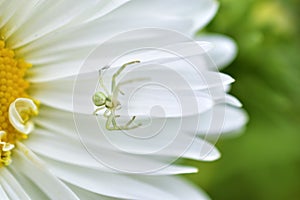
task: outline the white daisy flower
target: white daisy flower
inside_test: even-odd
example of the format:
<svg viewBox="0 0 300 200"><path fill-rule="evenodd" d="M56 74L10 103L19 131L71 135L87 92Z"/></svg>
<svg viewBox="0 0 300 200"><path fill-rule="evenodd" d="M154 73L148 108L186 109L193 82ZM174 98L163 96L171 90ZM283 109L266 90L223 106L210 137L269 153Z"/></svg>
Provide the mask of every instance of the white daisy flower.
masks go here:
<svg viewBox="0 0 300 200"><path fill-rule="evenodd" d="M142 64L161 63L174 66L171 71L178 73L191 84L193 94L200 90L195 102L199 108L194 111L190 106L186 115L182 116L170 98L165 99L157 97L169 97L160 90L153 92L151 87L145 90L149 96L139 96L130 104L122 104L124 110L128 111L130 116L136 116L134 123L141 122L142 126L127 130L123 127L121 131L133 132L133 135L126 135L117 130L109 131L103 123L107 122L105 117L92 115L95 108L91 99L95 91L95 81L99 80L98 72L99 64L92 69L93 76L85 72L86 60L91 52L100 44L108 49L101 62L106 63L113 57L109 52L135 44L144 48L143 41L166 46L171 45L174 38L166 39L154 29L148 29L144 34L115 43L111 38L125 31L150 27L174 30L191 37L213 17L217 9L217 3L212 0L192 0L183 2L179 0L131 0L92 0L76 2L70 0L60 1L32 0L26 1L0 0L0 105L0 155L0 199L108 199L112 198L123 199L207 199L206 194L180 178L169 175L197 172L195 168L172 163L179 157L208 161L215 160L220 156L217 149L200 137L188 133L194 133L201 136L219 134L221 127L209 127L215 111L227 109L221 120L223 123L222 132L230 132L239 129L245 124L246 116L239 108L241 104L234 98L226 94L233 79L226 75L211 71L205 66L200 74L208 76L203 79L192 75L192 70L184 70L185 63L177 59L169 59L164 63L166 56L155 50L147 53L132 54L123 58L129 62L135 57L141 62L133 64L131 69L146 70L148 78L159 80L159 74L165 76L168 72L155 67L149 71ZM173 126L179 118L192 123L185 126L179 138L181 142L176 142L162 153L151 153L171 138L166 137L141 143L131 140L138 130L146 129L145 113L152 108L144 106L153 105L153 101L167 109L164 118L168 119L171 125L167 127L166 136L171 136ZM234 58L235 48L234 44L230 39L218 35L197 37L199 41L209 41L212 45L202 42L198 43L220 67L227 64ZM113 64L105 71L104 82L109 87L112 80L112 76L125 61L120 60ZM121 75L134 80L139 77L139 73L124 71ZM217 96L208 96L204 89L220 91L224 99ZM127 94L138 84L132 83L121 89ZM154 125L161 122L162 117L159 113L153 120ZM100 136L95 122L99 123L103 130ZM192 124L195 114L201 123ZM212 84L217 76L219 81L217 85ZM118 145L119 149L112 148L113 143ZM78 93L83 87L87 87L82 93ZM210 79L209 84L202 82ZM189 45L182 47L189 49Z"/></svg>

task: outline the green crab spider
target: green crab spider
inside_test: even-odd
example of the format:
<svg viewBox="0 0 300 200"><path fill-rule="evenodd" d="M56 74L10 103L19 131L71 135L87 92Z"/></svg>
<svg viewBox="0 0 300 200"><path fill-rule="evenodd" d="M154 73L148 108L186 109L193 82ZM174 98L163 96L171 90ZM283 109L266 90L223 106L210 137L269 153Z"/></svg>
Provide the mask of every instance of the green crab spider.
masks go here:
<svg viewBox="0 0 300 200"><path fill-rule="evenodd" d="M92 98L94 105L98 107L94 112L93 114L96 115L101 110L107 109L104 112L103 116L107 119L106 124L106 129L109 130L127 130L134 129L140 126L141 126L141 124L133 125L131 125L135 119L136 117L137 116L133 116L125 125L118 125L115 119L121 116L115 114L115 111L120 109L121 105L119 101L118 100L118 94L120 93L124 95L124 93L119 89L120 85L124 85L133 81L128 81L117 84L116 83L116 79L124 69L128 66L133 64L140 63L140 61L132 61L122 65L117 71L117 72L113 74L111 86L111 93L109 93L103 82L102 71L108 68L107 66L99 70L99 82L101 87L103 88L104 92L99 91L94 94Z"/></svg>

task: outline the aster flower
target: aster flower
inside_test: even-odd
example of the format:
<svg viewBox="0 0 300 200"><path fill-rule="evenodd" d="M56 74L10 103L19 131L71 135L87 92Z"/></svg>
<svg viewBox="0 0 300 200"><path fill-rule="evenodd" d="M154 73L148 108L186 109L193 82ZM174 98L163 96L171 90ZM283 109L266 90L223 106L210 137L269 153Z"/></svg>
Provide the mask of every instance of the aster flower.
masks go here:
<svg viewBox="0 0 300 200"><path fill-rule="evenodd" d="M113 198L136 199L206 199L206 195L182 179L169 175L196 172L196 168L172 164L173 159L182 156L186 158L208 161L219 158L219 152L210 144L197 136L185 151L176 151L176 145L163 154L153 154L146 156L141 154L153 149L139 147L130 150L132 142L122 135L103 129L104 134L95 138L93 134L97 133L98 127L94 126L93 121L105 123L104 119L92 114L94 108L90 99L93 94L88 86L82 94L80 89L99 79L96 67L93 71L96 76L90 76L90 72L80 75L86 59L93 49L119 33L129 30L150 27L175 30L189 36L194 36L196 31L204 26L215 14L217 7L217 2L208 0L174 1L145 1L141 0L125 1L84 1L75 3L68 0L55 3L51 1L0 1L0 70L0 101L1 105L0 132L1 161L0 172L0 199L100 199ZM233 80L229 76L206 72L201 72L208 76L221 77L219 87L226 98L223 100L205 97L201 98L201 102L205 100L204 108L197 113L204 122L209 119L212 112L225 107L229 110L224 115L224 132L229 132L242 127L245 122L245 115L236 107L240 106L238 101L226 93ZM219 66L229 63L234 53L232 42L222 36L198 38L208 40L217 48L206 48L204 43L199 43ZM143 41L160 42L165 37L149 30L138 37L109 44L116 47L125 47L129 44L143 45ZM126 148L126 160L122 160L124 153L111 149L111 145L105 143L105 135L112 137ZM143 100L133 102L134 107L125 108L142 119L141 108L150 102ZM210 122L199 125L196 134L219 134L219 130L207 127ZM103 81L108 84L112 79L112 74L125 62L121 61L110 66ZM165 60L164 55L151 56L133 54L143 63L148 63L155 58L160 62ZM173 70L183 73L187 79L191 72L180 67ZM158 77L159 71L153 69L148 76ZM173 62L169 58L167 63L180 66L181 59ZM169 112L166 118L176 119L178 112L174 112L172 117ZM191 138L186 134L179 138L190 142ZM98 162L99 155L105 155L102 159L106 163ZM107 55L103 55L104 62L112 58ZM153 169L162 166L159 170L147 170L149 166ZM136 85L128 84L129 90ZM148 147L158 144L151 142ZM96 158L92 156L90 150L92 150ZM134 58L128 56L129 62ZM212 84L205 85L211 89ZM170 41L164 45L172 45ZM200 82L193 86L201 86ZM131 131L139 131L139 127ZM80 86L76 92L76 85ZM156 103L163 103L157 99ZM122 165L122 169L115 167ZM153 55L158 54L153 50ZM225 55L225 59L219 59ZM137 76L133 72L132 77ZM151 96L146 100L152 100ZM140 108L138 102L142 103ZM168 133L174 131L169 129ZM135 65L140 69L140 65Z"/></svg>

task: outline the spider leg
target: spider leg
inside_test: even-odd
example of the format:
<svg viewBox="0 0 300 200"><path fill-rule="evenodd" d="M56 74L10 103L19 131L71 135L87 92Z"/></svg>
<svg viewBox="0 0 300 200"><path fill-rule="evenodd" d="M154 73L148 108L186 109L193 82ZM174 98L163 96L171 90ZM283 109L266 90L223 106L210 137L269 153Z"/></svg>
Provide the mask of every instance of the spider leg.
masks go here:
<svg viewBox="0 0 300 200"><path fill-rule="evenodd" d="M133 116L130 121L129 120L125 126L126 127L127 127L135 120L136 116Z"/></svg>
<svg viewBox="0 0 300 200"><path fill-rule="evenodd" d="M122 130L122 128L118 126L116 121L115 118L120 116L116 115L118 116L114 115L114 114L112 111L110 116L109 114L106 124L106 129L111 131L116 130Z"/></svg>
<svg viewBox="0 0 300 200"><path fill-rule="evenodd" d="M129 130L137 128L141 126L142 124L140 122L139 124L129 127L124 127L125 130Z"/></svg>
<svg viewBox="0 0 300 200"><path fill-rule="evenodd" d="M120 130L120 128L119 128L115 119L115 117L113 114L112 121L112 125L114 130Z"/></svg>
<svg viewBox="0 0 300 200"><path fill-rule="evenodd" d="M113 115L112 114L107 117L106 125L106 129L112 131L110 130L115 130L114 127L110 126L114 123L112 122L113 120Z"/></svg>
<svg viewBox="0 0 300 200"><path fill-rule="evenodd" d="M108 90L104 84L103 79L102 72L107 69L108 69L108 66L106 66L102 68L98 71L99 75L99 81L100 85L104 90L107 96L108 96L109 93Z"/></svg>
<svg viewBox="0 0 300 200"><path fill-rule="evenodd" d="M115 123L115 119L112 119L113 126L112 129L115 130L129 130L134 129L142 125L142 124L139 123L139 124L132 126L130 126L133 122L135 120L136 116L133 116L130 121L128 121L125 125L121 126L119 126Z"/></svg>
<svg viewBox="0 0 300 200"><path fill-rule="evenodd" d="M140 61L136 60L137 61L133 61L123 64L113 76L112 79L111 92L113 93L116 88L115 89L116 85L116 79L119 74L129 65L136 64L136 63L140 63Z"/></svg>
<svg viewBox="0 0 300 200"><path fill-rule="evenodd" d="M116 110L120 110L122 108L121 104L117 104L116 109Z"/></svg>
<svg viewBox="0 0 300 200"><path fill-rule="evenodd" d="M114 105L116 105L116 107L117 109L119 105L120 107L120 103L118 101L118 97L119 91L122 95L122 93L125 94L121 91L120 91L119 87L119 83L117 86L116 84L114 91L112 93L111 98Z"/></svg>
<svg viewBox="0 0 300 200"><path fill-rule="evenodd" d="M129 84L135 82L148 80L152 80L149 78L145 78L147 77L143 78L140 78L129 80L124 81L118 84L118 87L124 85Z"/></svg>
<svg viewBox="0 0 300 200"><path fill-rule="evenodd" d="M116 84L116 79L119 74L124 70L126 66L137 63L140 63L140 61L134 61L127 63L122 66L113 76L112 81L112 91L111 98L112 100L116 105L118 97L118 93L125 95L125 93L124 92L120 90L120 86L128 84L135 82L141 81L150 80L149 78L136 78L138 79L124 81L120 83Z"/></svg>
<svg viewBox="0 0 300 200"><path fill-rule="evenodd" d="M123 126L119 126L117 123L116 118L120 117L120 115L115 115L114 111L110 111L110 113L108 116L107 114L106 129L111 131L116 130L128 130L136 128L142 125L140 124L138 124L130 127L130 126L133 122L135 120L136 116L133 116L129 122L128 122Z"/></svg>
<svg viewBox="0 0 300 200"><path fill-rule="evenodd" d="M107 118L108 118L112 115L112 111L108 109L104 112L103 116Z"/></svg>
<svg viewBox="0 0 300 200"><path fill-rule="evenodd" d="M119 89L119 91L121 95L125 95L125 93Z"/></svg>
<svg viewBox="0 0 300 200"><path fill-rule="evenodd" d="M133 122L135 120L136 116L133 116L130 121L128 121L126 125L125 124L124 129L126 129L127 130L136 128L142 125L143 124L139 123L136 125L129 127Z"/></svg>
<svg viewBox="0 0 300 200"><path fill-rule="evenodd" d="M105 106L104 106L97 108L93 113L93 115L98 115L97 112L101 110L105 109Z"/></svg>
<svg viewBox="0 0 300 200"><path fill-rule="evenodd" d="M120 86L128 84L135 82L147 80L151 80L147 78L138 78L140 79L129 80L121 82L114 86L114 91L112 93L111 97L113 102L116 103L118 98L118 93L122 94L120 95L125 95L125 94L121 89L120 91Z"/></svg>

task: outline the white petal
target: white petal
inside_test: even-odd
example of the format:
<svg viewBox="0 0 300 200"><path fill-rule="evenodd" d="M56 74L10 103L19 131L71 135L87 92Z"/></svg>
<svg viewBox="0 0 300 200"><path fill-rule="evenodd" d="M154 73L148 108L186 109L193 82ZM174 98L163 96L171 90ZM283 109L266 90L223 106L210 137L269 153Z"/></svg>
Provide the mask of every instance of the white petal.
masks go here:
<svg viewBox="0 0 300 200"><path fill-rule="evenodd" d="M120 198L133 199L150 199L154 194L158 195L162 198L168 199L172 198L172 194L169 194L151 185L145 184L141 181L136 180L130 176L121 175L110 173L104 173L99 171L68 165L61 163L57 163L57 165L53 165L51 169L59 178L69 183L71 183L77 186L96 193L104 195L109 196Z"/></svg>
<svg viewBox="0 0 300 200"><path fill-rule="evenodd" d="M15 168L17 167L13 165L15 164L12 164L8 166L10 172L18 181L22 187L30 197L32 199L49 199L44 192L40 190L38 186L34 184L31 180L22 174L22 171L18 171L20 170Z"/></svg>
<svg viewBox="0 0 300 200"><path fill-rule="evenodd" d="M193 34L196 31L201 28L208 23L215 14L218 6L218 2L211 0L189 0L184 3L179 0L172 1L166 0L163 2L158 0L154 0L150 2L145 0L135 0L128 3L112 14L117 18L123 16L129 21L135 21L129 19L132 17L135 19L142 17L145 22L152 20L171 25L174 23L173 28L181 30L181 32ZM178 24L177 27L175 24Z"/></svg>
<svg viewBox="0 0 300 200"><path fill-rule="evenodd" d="M221 105L216 105L213 109L207 112L200 116L199 124L198 129L199 134L204 135L212 135L214 134L219 135L222 133L236 132L243 128L246 123L247 123L248 119L247 115L244 110L229 105L223 104L219 104Z"/></svg>
<svg viewBox="0 0 300 200"><path fill-rule="evenodd" d="M135 130L124 132L114 131L102 133L106 136L102 140L107 140L109 144L120 151L120 155L116 154L116 157L132 159L132 161L138 162L143 160L147 161L159 157L167 162L171 163L181 157L205 161L211 161L219 158L220 154L215 147L199 138L196 138L183 132L187 128L196 130L196 127L186 127L187 122L181 125L182 127L178 126L179 122L174 120L169 122L171 125L166 125L166 131L162 130L158 131L159 129L155 125L151 125L151 128L143 130ZM90 139L83 138L83 140L87 146L91 149L94 155L109 161L109 159L104 157L102 152L94 147L92 141L99 140L99 133L97 135L90 131L86 131L86 135ZM118 166L122 164L118 161L110 162ZM150 171L157 168L155 167L166 167L164 166L157 166L153 165L153 169L146 169ZM131 167L132 163L124 164L124 167ZM139 169L138 165L136 170L143 170L142 165ZM132 157L126 154L124 153L129 153ZM172 124L174 128L171 128Z"/></svg>
<svg viewBox="0 0 300 200"><path fill-rule="evenodd" d="M22 143L18 142L17 147L14 151L14 167L20 171L39 187L43 192L47 194L48 198L57 199L63 196L68 199L78 199L74 193L68 188L57 178L49 171L42 161L37 158L29 149L25 147Z"/></svg>
<svg viewBox="0 0 300 200"><path fill-rule="evenodd" d="M122 109L116 113L122 116L148 116L160 118L165 117L183 117L196 114L202 113L210 109L214 105L211 99L203 97L198 97L193 95L189 95L177 94L179 96L176 96L169 91L163 90L152 90L148 88L144 88L136 93L135 93L127 103L129 105L122 105ZM126 102L125 100L120 102Z"/></svg>
<svg viewBox="0 0 300 200"><path fill-rule="evenodd" d="M199 170L195 167L186 166L176 165L172 164L160 170L150 174L148 175L177 175L182 174L197 173L198 171Z"/></svg>
<svg viewBox="0 0 300 200"><path fill-rule="evenodd" d="M29 43L39 39L51 33L56 32L71 26L78 26L78 24L83 24L96 19L105 15L112 11L126 2L128 0L117 0L113 1L105 0L87 0L74 4L72 0L67 0L54 4L50 2L46 1L31 0L29 1L12 4L15 8L17 12L13 12L9 23L6 23L5 27L7 30L5 34L9 44L13 48L19 48ZM32 34L32 30L35 30L35 34Z"/></svg>
<svg viewBox="0 0 300 200"><path fill-rule="evenodd" d="M225 98L225 102L222 103L226 103L233 106L238 107L242 107L242 103L235 97L231 95L229 95L227 94Z"/></svg>
<svg viewBox="0 0 300 200"><path fill-rule="evenodd" d="M132 172L117 171L119 170L117 169L107 167L106 168L99 166L102 165L101 161L97 161L98 166L86 166L86 164L82 163L80 159L83 157L78 156L77 159L77 163L73 165L72 161L70 162L68 154L67 154L61 150L62 154L66 155L65 160L60 161L59 159L53 158L49 158L54 154L46 154L45 152L45 156L41 154L38 154L47 164L49 167L57 165L61 163L67 164L71 166L74 166L83 167L87 169L91 169L96 170L100 172L110 173L117 174L125 174L123 175L129 174L129 175L139 173L136 171L132 173ZM148 175L174 175L183 174L194 173L198 172L198 169L194 167L185 166L177 165L168 165L168 163L159 163L153 159L152 160L152 161L141 159L139 164L136 165L139 165L141 169L142 168L144 164L140 164L144 162L145 162L145 165L152 165L155 163L154 165L159 166L165 166L165 168L160 169L147 174ZM96 163L96 158L95 161Z"/></svg>
<svg viewBox="0 0 300 200"><path fill-rule="evenodd" d="M7 24L13 17L18 10L19 8L20 10L23 5L23 4L17 0L13 0L9 1L2 1L0 5L0 17L1 15L0 28L3 29L4 29L5 24Z"/></svg>
<svg viewBox="0 0 300 200"><path fill-rule="evenodd" d="M208 98L212 98L215 105L216 104L227 104L231 105L235 107L242 107L242 105L240 101L235 97L231 95L226 93L228 89L229 88L227 87L231 85L226 85L222 86L223 85L212 88L208 89L210 90L205 90L195 91L196 96L200 95L201 96ZM201 111L200 113L202 113Z"/></svg>
<svg viewBox="0 0 300 200"><path fill-rule="evenodd" d="M193 142L193 143L182 156L183 157L203 161L213 161L219 159L221 155L217 149L211 144L203 140L199 139L195 139Z"/></svg>
<svg viewBox="0 0 300 200"><path fill-rule="evenodd" d="M23 187L7 169L2 167L0 172L1 176L0 182L3 187L4 190L5 188L6 193L10 198L11 199L19 199L30 200L30 198L26 192L24 191ZM2 198L0 193L0 199L4 199L3 196Z"/></svg>
<svg viewBox="0 0 300 200"><path fill-rule="evenodd" d="M203 141L183 132L178 133L178 131L184 131L171 124L177 123L174 118L169 122L170 126L156 136L141 140L140 137L156 134L157 128L149 128L144 131L135 131L135 138L122 132L105 131L104 129L99 128L98 124L93 116L81 118L79 123L74 123L74 119L71 113L56 110L50 108L42 107L39 118L35 121L36 124L45 128L44 130L40 129L36 129L31 136L30 140L24 141L29 147L37 153L58 161L66 162L71 164L85 166L91 168L97 168L103 171L111 171L111 168L124 172L133 172L140 173L146 171L153 174L170 174L191 173L195 172L195 168L187 168L169 164L181 157L207 161L218 159L220 155L218 151L211 145ZM161 126L159 121L157 125L151 127ZM193 125L197 126L197 122Z"/></svg>
<svg viewBox="0 0 300 200"><path fill-rule="evenodd" d="M60 28L65 27L81 13L95 5L95 2L88 0L79 2L74 4L72 0L67 0L54 4L48 1L42 1L32 0L23 3L20 10L18 10L13 16L10 23L6 24L5 28L10 28L6 34L8 44L13 48L18 48L23 45L27 44L55 31L58 31ZM34 35L32 33L34 29Z"/></svg>
<svg viewBox="0 0 300 200"><path fill-rule="evenodd" d="M148 156L154 156L152 155L177 157L182 156L189 158L203 160L214 160L219 157L219 153L216 149L200 139L184 133L185 132L196 128L198 121L187 119L182 122L182 119L169 119L168 123L164 122L163 130L161 127L162 124L160 119L153 120L151 126L145 128L141 130L132 130L129 135L116 131L107 131L99 128L99 122L95 121L95 117L82 115L73 118L72 113L57 110L45 107L40 109L40 116L36 119L35 123L59 134L52 134L46 130L42 130L33 134L31 140L26 141L27 143L31 143L32 147L36 147L40 146L46 148L45 142L32 142L36 139L42 139L49 142L53 141L54 146L60 145L60 149L67 148L68 145L63 142L60 144L61 141L70 140L70 149L78 145L78 149L74 149L69 152L77 151L76 155L88 155L83 150L77 134L81 134L80 130L85 130L81 137L83 144L94 146L100 150L96 151L100 153L106 149L106 151L115 149L115 147L110 144L112 142L117 145L119 149L135 154L145 154L143 158L147 157L146 153L152 153ZM155 137L147 137L147 136L155 134ZM45 149L45 153L51 151ZM155 132L159 130L159 135ZM144 135L145 139L141 140L141 139ZM76 123L78 118L80 122ZM81 154L78 150L83 151ZM163 149L163 151L158 150Z"/></svg>
<svg viewBox="0 0 300 200"><path fill-rule="evenodd" d="M80 69L86 67L84 62L87 58L88 54L99 44L105 41L105 43L98 47L97 51L94 53L96 57L92 54L87 61L94 59L99 62L92 63L97 72L102 67L101 64L106 65L116 59L116 56L130 50L145 47L159 48L176 43L184 42L188 39L182 36L179 38L177 33L163 30L147 28L130 32L126 32L120 35L116 35L113 39L111 34L108 38L97 37L98 40L89 45L89 37L86 38L82 35L77 35L85 38L85 41L80 38L75 38L69 41L69 38L74 35L74 30L65 34L70 35L65 40L60 42L53 46L54 41L50 42L45 51L43 47L29 51L28 55L24 55L34 66L29 72L35 76L29 76L29 79L34 82L39 82L64 77L71 75L76 75ZM94 27L90 27L91 29L87 34L94 31L95 33ZM175 36L170 37L170 34L175 34ZM85 29L81 29L77 31L87 30ZM19 52L23 54L25 53Z"/></svg>
<svg viewBox="0 0 300 200"><path fill-rule="evenodd" d="M117 83L133 80L135 82L121 86L121 90L126 94L125 96L119 95L121 104L125 112L130 111L132 115L140 115L149 112L151 108L157 105L166 109L164 115L172 117L189 115L197 113L201 113L212 107L214 96L195 94L193 90L204 90L205 94L215 95L210 92L213 87L218 87L222 88L234 81L230 76L220 73L207 71L197 72L189 66L183 65L172 65L163 67L159 65L143 65L142 63L135 68L133 67L130 68L131 72L125 71L121 80L117 80ZM32 84L30 94L33 97L40 100L43 104L65 110L88 114L93 113L95 109L91 99L94 93L99 90L98 85L99 76L97 71L90 73L82 74L77 77L76 76L39 83ZM112 75L115 71L115 67L107 70L103 77L105 86L110 89L112 79Z"/></svg>
<svg viewBox="0 0 300 200"><path fill-rule="evenodd" d="M223 35L213 34L208 34L206 35L202 35L197 37L196 39L200 41L204 41L209 42L213 45L213 47L208 53L211 57L212 61L217 65L219 69L221 69L231 63L235 57L237 53L237 47L234 41L230 38Z"/></svg>
<svg viewBox="0 0 300 200"><path fill-rule="evenodd" d="M69 24L73 25L76 24L87 23L98 18L102 17L111 12L115 9L121 6L127 2L129 0L113 0L115 1L107 0L98 0L98 2L96 4L94 1L94 5L90 6L90 8L86 9L75 18L73 19L72 23Z"/></svg>
<svg viewBox="0 0 300 200"><path fill-rule="evenodd" d="M77 194L80 199L87 200L115 200L115 198L104 196L84 189L71 184L68 184L67 182L68 188L69 186L72 190L73 191Z"/></svg>
<svg viewBox="0 0 300 200"><path fill-rule="evenodd" d="M35 29L44 28L45 25L42 22L50 18L47 24L53 24L61 26L61 24L67 24L71 18L76 17L76 15L84 15L81 11L86 9L94 9L98 7L99 10L93 13L89 12L90 16L88 20L94 26L100 25L100 31L96 31L97 34L103 34L104 30L109 29L103 27L110 27L109 30L112 36L113 34L118 32L132 29L148 27L156 27L173 29L185 33L192 35L196 31L209 22L209 21L214 15L217 9L217 2L212 0L191 0L187 3L183 3L179 0L166 0L164 1L154 0L150 2L143 0L135 0L129 1L100 2L96 3L91 1L86 1L75 5L71 3L73 1L66 1L57 6L57 4L53 5L45 3L41 3L35 10L36 14L31 16L36 16L40 19L34 21L31 30ZM55 19L49 17L53 15L55 13L62 16L54 18ZM65 19L58 23L54 20L61 19L61 18ZM107 13L107 7L110 12L106 16L102 13ZM100 6L106 3L111 3L103 7ZM65 10L68 9L68 12L61 12L61 10ZM46 6L47 7L47 11L42 12ZM78 20L79 26L83 21ZM142 17L144 20L138 20ZM94 35L90 33L89 37ZM172 5L172 9L170 9L170 5ZM30 18L28 21L32 21Z"/></svg>
<svg viewBox="0 0 300 200"><path fill-rule="evenodd" d="M104 166L96 160L89 154L80 141L74 122L72 113L57 110L45 107L41 107L40 113L39 117L34 120L37 125L45 128L45 130L37 129L31 134L30 140L26 140L25 143L38 153L59 161L96 168L106 171L111 169L104 168ZM90 141L89 145L95 146L102 154L108 151L112 151L110 143L109 145L104 142L108 139L102 139L85 134L83 137L89 138L86 142ZM192 173L196 170L192 168L177 167L173 165L155 173L165 174L182 173ZM200 159L201 145L200 144L197 150L188 150L185 157L191 158ZM147 161L145 161L145 165L153 159L153 163L158 162L156 158L149 157ZM133 153L141 153L143 149L143 144L140 148L136 149ZM177 157L184 152L177 153L173 150L173 156ZM131 146L128 140L123 140L124 145ZM166 163L157 163L156 166L166 166ZM136 157L136 160L147 159L146 157ZM82 122L85 124L91 124L88 120ZM116 135L120 140L121 143L123 137ZM95 133L100 130L96 127L95 127ZM151 146L155 149L155 141ZM170 152L164 156L171 156ZM89 131L94 129L90 126ZM64 141L70 141L67 143ZM151 149L146 150L150 151Z"/></svg>
<svg viewBox="0 0 300 200"><path fill-rule="evenodd" d="M39 129L38 128L30 135L30 140L24 141L25 144L30 147L31 150L38 154L43 155L61 162L66 162L77 165L86 166L97 168L104 171L109 171L111 170L105 167L94 159L80 142L79 139L72 138L64 136L59 133L47 130ZM74 135L75 136L76 132Z"/></svg>
<svg viewBox="0 0 300 200"><path fill-rule="evenodd" d="M147 176L142 178L142 180L146 182L146 183L153 184L162 189L168 192L173 194L177 198L173 198L179 200L183 199L200 200L206 200L211 199L199 188L197 188L183 179L179 177L170 176L160 177L151 177Z"/></svg>
<svg viewBox="0 0 300 200"><path fill-rule="evenodd" d="M182 199L177 197L179 194L181 197L185 194L187 198L195 197L191 199L202 199L203 195L190 186L185 183L180 181L176 181L176 178L170 178L162 176L156 177L154 182L152 178L145 178L145 175L140 176L134 175L127 176L123 175L104 173L102 172L84 168L68 165L61 163L57 163L57 165L53 165L51 168L56 175L65 181L72 184L90 191L100 194L117 198L136 199ZM175 192L174 184L175 182L175 187L183 188ZM169 180L169 184L167 186L166 181Z"/></svg>
<svg viewBox="0 0 300 200"><path fill-rule="evenodd" d="M32 134L30 140L25 141L26 145L30 147L35 153L42 155L44 161L49 165L55 165L56 162L65 162L71 164L95 169L108 172L115 173L115 170L105 166L99 161L93 157L87 150L79 141L56 134L56 135L50 133L46 131L36 130L36 132ZM151 174L156 175L168 175L172 174L193 173L197 172L196 168L190 167L179 166L173 165L169 165L152 157L148 158L144 156L145 157L140 157L133 155L129 157L137 162L141 162L145 164L144 165L166 167ZM199 150L204 147L200 146L194 152L190 151L186 157L192 157L201 158L200 154L206 155ZM107 149L103 148L98 145L97 148L102 154L106 153ZM137 167L144 168L140 163ZM111 153L107 152L109 157ZM172 156L175 153L171 153Z"/></svg>
<svg viewBox="0 0 300 200"><path fill-rule="evenodd" d="M18 49L17 53L23 56L35 66L32 70L33 73L41 78L47 79L59 76L58 71L65 75L70 75L77 71L81 65L82 61L95 46L117 34L140 28L146 28L151 27L168 29L177 31L191 35L199 28L208 22L215 13L217 6L216 1L210 0L191 0L187 3L179 0L173 1L169 0L161 1L157 0L153 1L136 0L130 1L106 15L86 23L63 27L36 40ZM44 34L43 30L39 34ZM59 22L59 26L63 25ZM147 41L146 37L143 41ZM169 8L172 4L172 9ZM66 22L63 19L62 23ZM63 56L60 55L63 51ZM142 18L144 20L137 20ZM38 29L29 29L34 30Z"/></svg>
<svg viewBox="0 0 300 200"><path fill-rule="evenodd" d="M8 196L7 196L6 192L0 184L0 198L4 200L9 200Z"/></svg>

